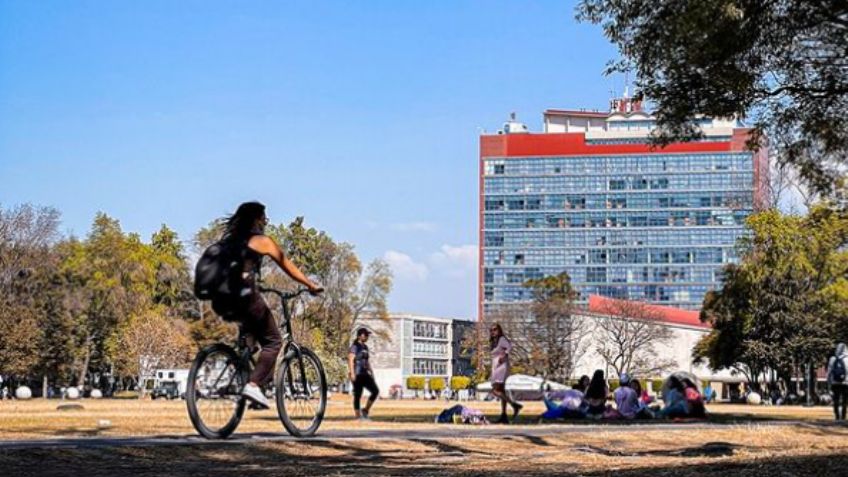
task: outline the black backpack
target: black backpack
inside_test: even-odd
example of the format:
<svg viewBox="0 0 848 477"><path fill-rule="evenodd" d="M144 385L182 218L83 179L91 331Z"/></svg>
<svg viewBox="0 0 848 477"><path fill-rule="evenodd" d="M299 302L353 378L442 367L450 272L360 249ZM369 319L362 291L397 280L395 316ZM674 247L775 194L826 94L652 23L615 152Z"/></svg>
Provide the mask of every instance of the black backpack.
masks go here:
<svg viewBox="0 0 848 477"><path fill-rule="evenodd" d="M844 383L846 376L846 369L843 358L839 356L834 356L834 363L831 372L831 378L832 382L837 383Z"/></svg>
<svg viewBox="0 0 848 477"><path fill-rule="evenodd" d="M194 295L201 300L211 300L215 302L235 302L245 285L243 274L246 244L235 240L229 240L225 238L209 246L203 253L198 261L195 269L194 284Z"/></svg>

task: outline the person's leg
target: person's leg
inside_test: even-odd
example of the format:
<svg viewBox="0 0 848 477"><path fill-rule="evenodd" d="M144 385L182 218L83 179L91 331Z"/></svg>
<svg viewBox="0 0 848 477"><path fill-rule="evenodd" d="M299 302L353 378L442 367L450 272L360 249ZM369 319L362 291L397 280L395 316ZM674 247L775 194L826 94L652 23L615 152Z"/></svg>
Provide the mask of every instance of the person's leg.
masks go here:
<svg viewBox="0 0 848 477"><path fill-rule="evenodd" d="M360 404L364 386L362 380L362 375L357 376L353 383L353 403L354 413L356 418L361 418Z"/></svg>
<svg viewBox="0 0 848 477"><path fill-rule="evenodd" d="M840 386L836 385L831 385L831 393L833 409L834 410L835 420L840 420L840 409L839 404L841 391L840 393Z"/></svg>
<svg viewBox="0 0 848 477"><path fill-rule="evenodd" d="M371 408L379 396L379 389L375 381L371 375L367 375L367 378L364 383L364 387L368 390L369 394L369 398L364 409L362 410L362 414L366 417L368 417L370 413Z"/></svg>
<svg viewBox="0 0 848 477"><path fill-rule="evenodd" d="M248 329L259 342L261 346L261 351L256 365L250 376L249 382L256 385L261 385L267 382L272 376L278 354L282 346L282 340L279 329L271 311L262 299L256 299L251 303L249 322L245 323Z"/></svg>
<svg viewBox="0 0 848 477"><path fill-rule="evenodd" d="M840 400L841 404L840 413L840 420L846 420L846 407L848 407L848 386L842 385L840 388Z"/></svg>
<svg viewBox="0 0 848 477"><path fill-rule="evenodd" d="M492 383L492 394L500 400L501 408L501 413L500 417L496 423L508 423L508 420L506 412L507 397L504 388L504 383Z"/></svg>

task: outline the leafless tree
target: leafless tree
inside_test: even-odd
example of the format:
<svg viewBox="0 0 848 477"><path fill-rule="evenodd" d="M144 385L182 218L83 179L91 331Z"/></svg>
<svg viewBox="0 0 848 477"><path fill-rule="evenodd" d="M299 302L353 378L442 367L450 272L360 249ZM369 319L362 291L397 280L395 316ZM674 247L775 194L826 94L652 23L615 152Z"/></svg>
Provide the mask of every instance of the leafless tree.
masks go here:
<svg viewBox="0 0 848 477"><path fill-rule="evenodd" d="M657 356L656 347L669 343L673 336L672 330L660 323L660 314L651 307L641 302L618 300L608 300L604 305L601 316L596 317L595 339L596 351L606 364L618 374L626 372L636 375L648 375L666 372L676 364L673 360L661 359Z"/></svg>

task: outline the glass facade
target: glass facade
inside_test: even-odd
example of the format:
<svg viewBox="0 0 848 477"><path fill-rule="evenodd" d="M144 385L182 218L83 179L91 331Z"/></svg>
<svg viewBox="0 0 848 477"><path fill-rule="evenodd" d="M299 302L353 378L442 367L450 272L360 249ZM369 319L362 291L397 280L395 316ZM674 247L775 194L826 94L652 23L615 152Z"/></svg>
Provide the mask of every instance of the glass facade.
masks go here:
<svg viewBox="0 0 848 477"><path fill-rule="evenodd" d="M529 292L522 285L526 280L567 271L585 302L590 294L645 301L688 309L699 309L706 292L721 283L721 266L736 260L735 243L745 232L744 221L754 210L754 187L753 153L749 152L708 152L700 153L648 153L609 155L522 157L483 157L482 223L482 297L484 309L529 300Z"/></svg>

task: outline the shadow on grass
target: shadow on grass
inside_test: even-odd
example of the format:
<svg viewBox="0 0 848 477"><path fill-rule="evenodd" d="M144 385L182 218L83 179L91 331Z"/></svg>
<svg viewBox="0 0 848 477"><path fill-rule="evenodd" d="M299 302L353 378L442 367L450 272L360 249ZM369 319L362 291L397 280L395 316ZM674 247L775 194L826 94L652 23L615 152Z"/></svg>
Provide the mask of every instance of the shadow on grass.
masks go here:
<svg viewBox="0 0 848 477"><path fill-rule="evenodd" d="M303 441L294 446L290 443L232 445L95 448L0 450L0 465L5 475L26 476L52 476L84 475L88 477L100 477L129 474L151 476L187 477L201 475L224 475L238 477L258 477L284 475L293 477L328 474L382 476L393 475L458 476L528 476L575 475L594 476L611 475L604 460L583 464L544 464L502 453L478 455L461 447L428 440L394 441L375 450L352 442ZM665 451L644 451L624 455L604 449L594 448L593 453L616 458L615 477L658 476L688 477L693 476L752 476L786 475L799 476L848 475L848 455L842 454L790 457L755 458L747 461L731 462L718 458L730 456L738 449L736 445L713 441L701 446ZM660 466L651 463L650 457L678 457L678 461ZM425 449L410 449L410 443L424 444ZM705 458L717 460L687 462L687 458ZM560 452L566 453L575 450L563 448Z"/></svg>

